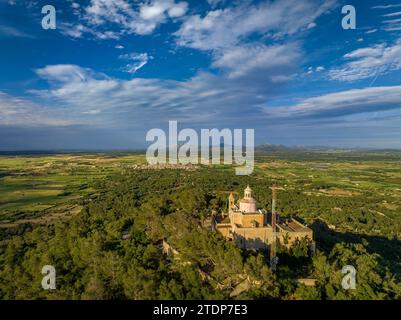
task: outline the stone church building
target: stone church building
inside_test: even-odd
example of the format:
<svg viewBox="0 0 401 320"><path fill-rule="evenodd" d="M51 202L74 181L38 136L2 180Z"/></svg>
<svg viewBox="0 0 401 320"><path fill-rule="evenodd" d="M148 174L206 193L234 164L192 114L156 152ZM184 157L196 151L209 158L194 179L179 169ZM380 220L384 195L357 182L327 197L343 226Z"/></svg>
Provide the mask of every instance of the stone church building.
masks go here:
<svg viewBox="0 0 401 320"><path fill-rule="evenodd" d="M238 247L245 249L269 249L273 241L273 229L272 225L276 225L276 238L280 243L289 247L293 245L297 240L306 239L308 242L313 253L315 244L313 238L313 231L295 219L286 219L283 221L277 218L276 224L272 220L273 215L269 214L265 211L257 208L257 203L252 194L252 189L248 186L244 191L244 197L237 202L233 193L230 193L228 201L228 213L224 213L212 216L211 226L213 230L220 232L224 237L235 242Z"/></svg>

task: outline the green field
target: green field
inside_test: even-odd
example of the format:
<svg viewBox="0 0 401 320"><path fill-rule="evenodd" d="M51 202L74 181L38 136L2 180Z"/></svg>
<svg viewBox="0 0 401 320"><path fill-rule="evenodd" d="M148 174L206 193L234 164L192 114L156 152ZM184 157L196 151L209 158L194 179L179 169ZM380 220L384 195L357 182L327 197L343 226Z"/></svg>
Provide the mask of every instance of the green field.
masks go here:
<svg viewBox="0 0 401 320"><path fill-rule="evenodd" d="M116 155L104 154L63 154L59 155L0 156L0 227L13 225L28 221L36 221L31 219L34 215L39 216L46 214L50 215L58 211L59 207L65 208L67 204L77 204L82 197L96 193L94 185L97 181L106 177L124 171L129 165L144 162L144 156L129 154Z"/></svg>

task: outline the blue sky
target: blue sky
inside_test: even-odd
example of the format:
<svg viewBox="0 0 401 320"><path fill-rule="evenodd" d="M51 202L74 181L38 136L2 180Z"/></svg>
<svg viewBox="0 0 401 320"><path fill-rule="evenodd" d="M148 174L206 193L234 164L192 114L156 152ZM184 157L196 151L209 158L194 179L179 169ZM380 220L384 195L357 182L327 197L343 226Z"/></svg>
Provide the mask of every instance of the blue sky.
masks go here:
<svg viewBox="0 0 401 320"><path fill-rule="evenodd" d="M194 1L166 0L144 0L32 1L0 0L0 150L65 149L133 149L147 147L146 132L153 128L167 128L168 120L177 120L180 128L208 129L217 128L255 128L255 142L291 145L319 145L345 147L401 148L401 1L295 0L257 1L200 0ZM45 30L41 28L42 6L53 4L57 11L57 30ZM356 12L356 30L343 30L341 8L346 4L354 5Z"/></svg>

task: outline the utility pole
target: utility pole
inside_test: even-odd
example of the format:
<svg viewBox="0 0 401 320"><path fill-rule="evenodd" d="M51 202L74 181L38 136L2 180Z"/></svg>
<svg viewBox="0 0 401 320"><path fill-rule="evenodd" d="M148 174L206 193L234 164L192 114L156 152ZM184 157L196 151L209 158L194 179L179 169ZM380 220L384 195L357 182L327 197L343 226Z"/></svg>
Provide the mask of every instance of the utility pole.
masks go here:
<svg viewBox="0 0 401 320"><path fill-rule="evenodd" d="M272 242L270 248L270 267L273 272L275 272L278 261L278 257L277 256L276 251L277 229L276 225L277 223L276 200L277 202L276 186L277 185L273 184L272 189L272 217L271 221L272 231Z"/></svg>

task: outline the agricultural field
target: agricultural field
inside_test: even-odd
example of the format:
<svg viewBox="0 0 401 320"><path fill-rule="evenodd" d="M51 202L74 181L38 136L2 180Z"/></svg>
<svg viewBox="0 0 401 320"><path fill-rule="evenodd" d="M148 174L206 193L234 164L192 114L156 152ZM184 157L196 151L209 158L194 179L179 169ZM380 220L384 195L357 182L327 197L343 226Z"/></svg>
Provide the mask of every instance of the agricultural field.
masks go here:
<svg viewBox="0 0 401 320"><path fill-rule="evenodd" d="M106 177L123 171L126 167L143 161L144 156L132 154L128 155L96 154L91 155L83 154L60 154L58 155L34 155L0 156L0 228L12 227L22 223L39 223L53 221L76 214L80 210L79 201L83 197L96 193L95 182Z"/></svg>
<svg viewBox="0 0 401 320"><path fill-rule="evenodd" d="M289 214L298 212L303 218L312 222L318 218L329 224L331 228L338 230L369 234L379 234L389 238L396 237L401 238L401 156L399 152L340 152L313 152L303 153L298 151L298 157L294 159L294 153L289 152L258 155L255 176L265 176L278 182L288 196L282 199L282 203L288 203L287 200L297 194L303 198L298 200L299 209L288 210L291 206L283 207L283 211ZM301 201L309 204L300 205Z"/></svg>

